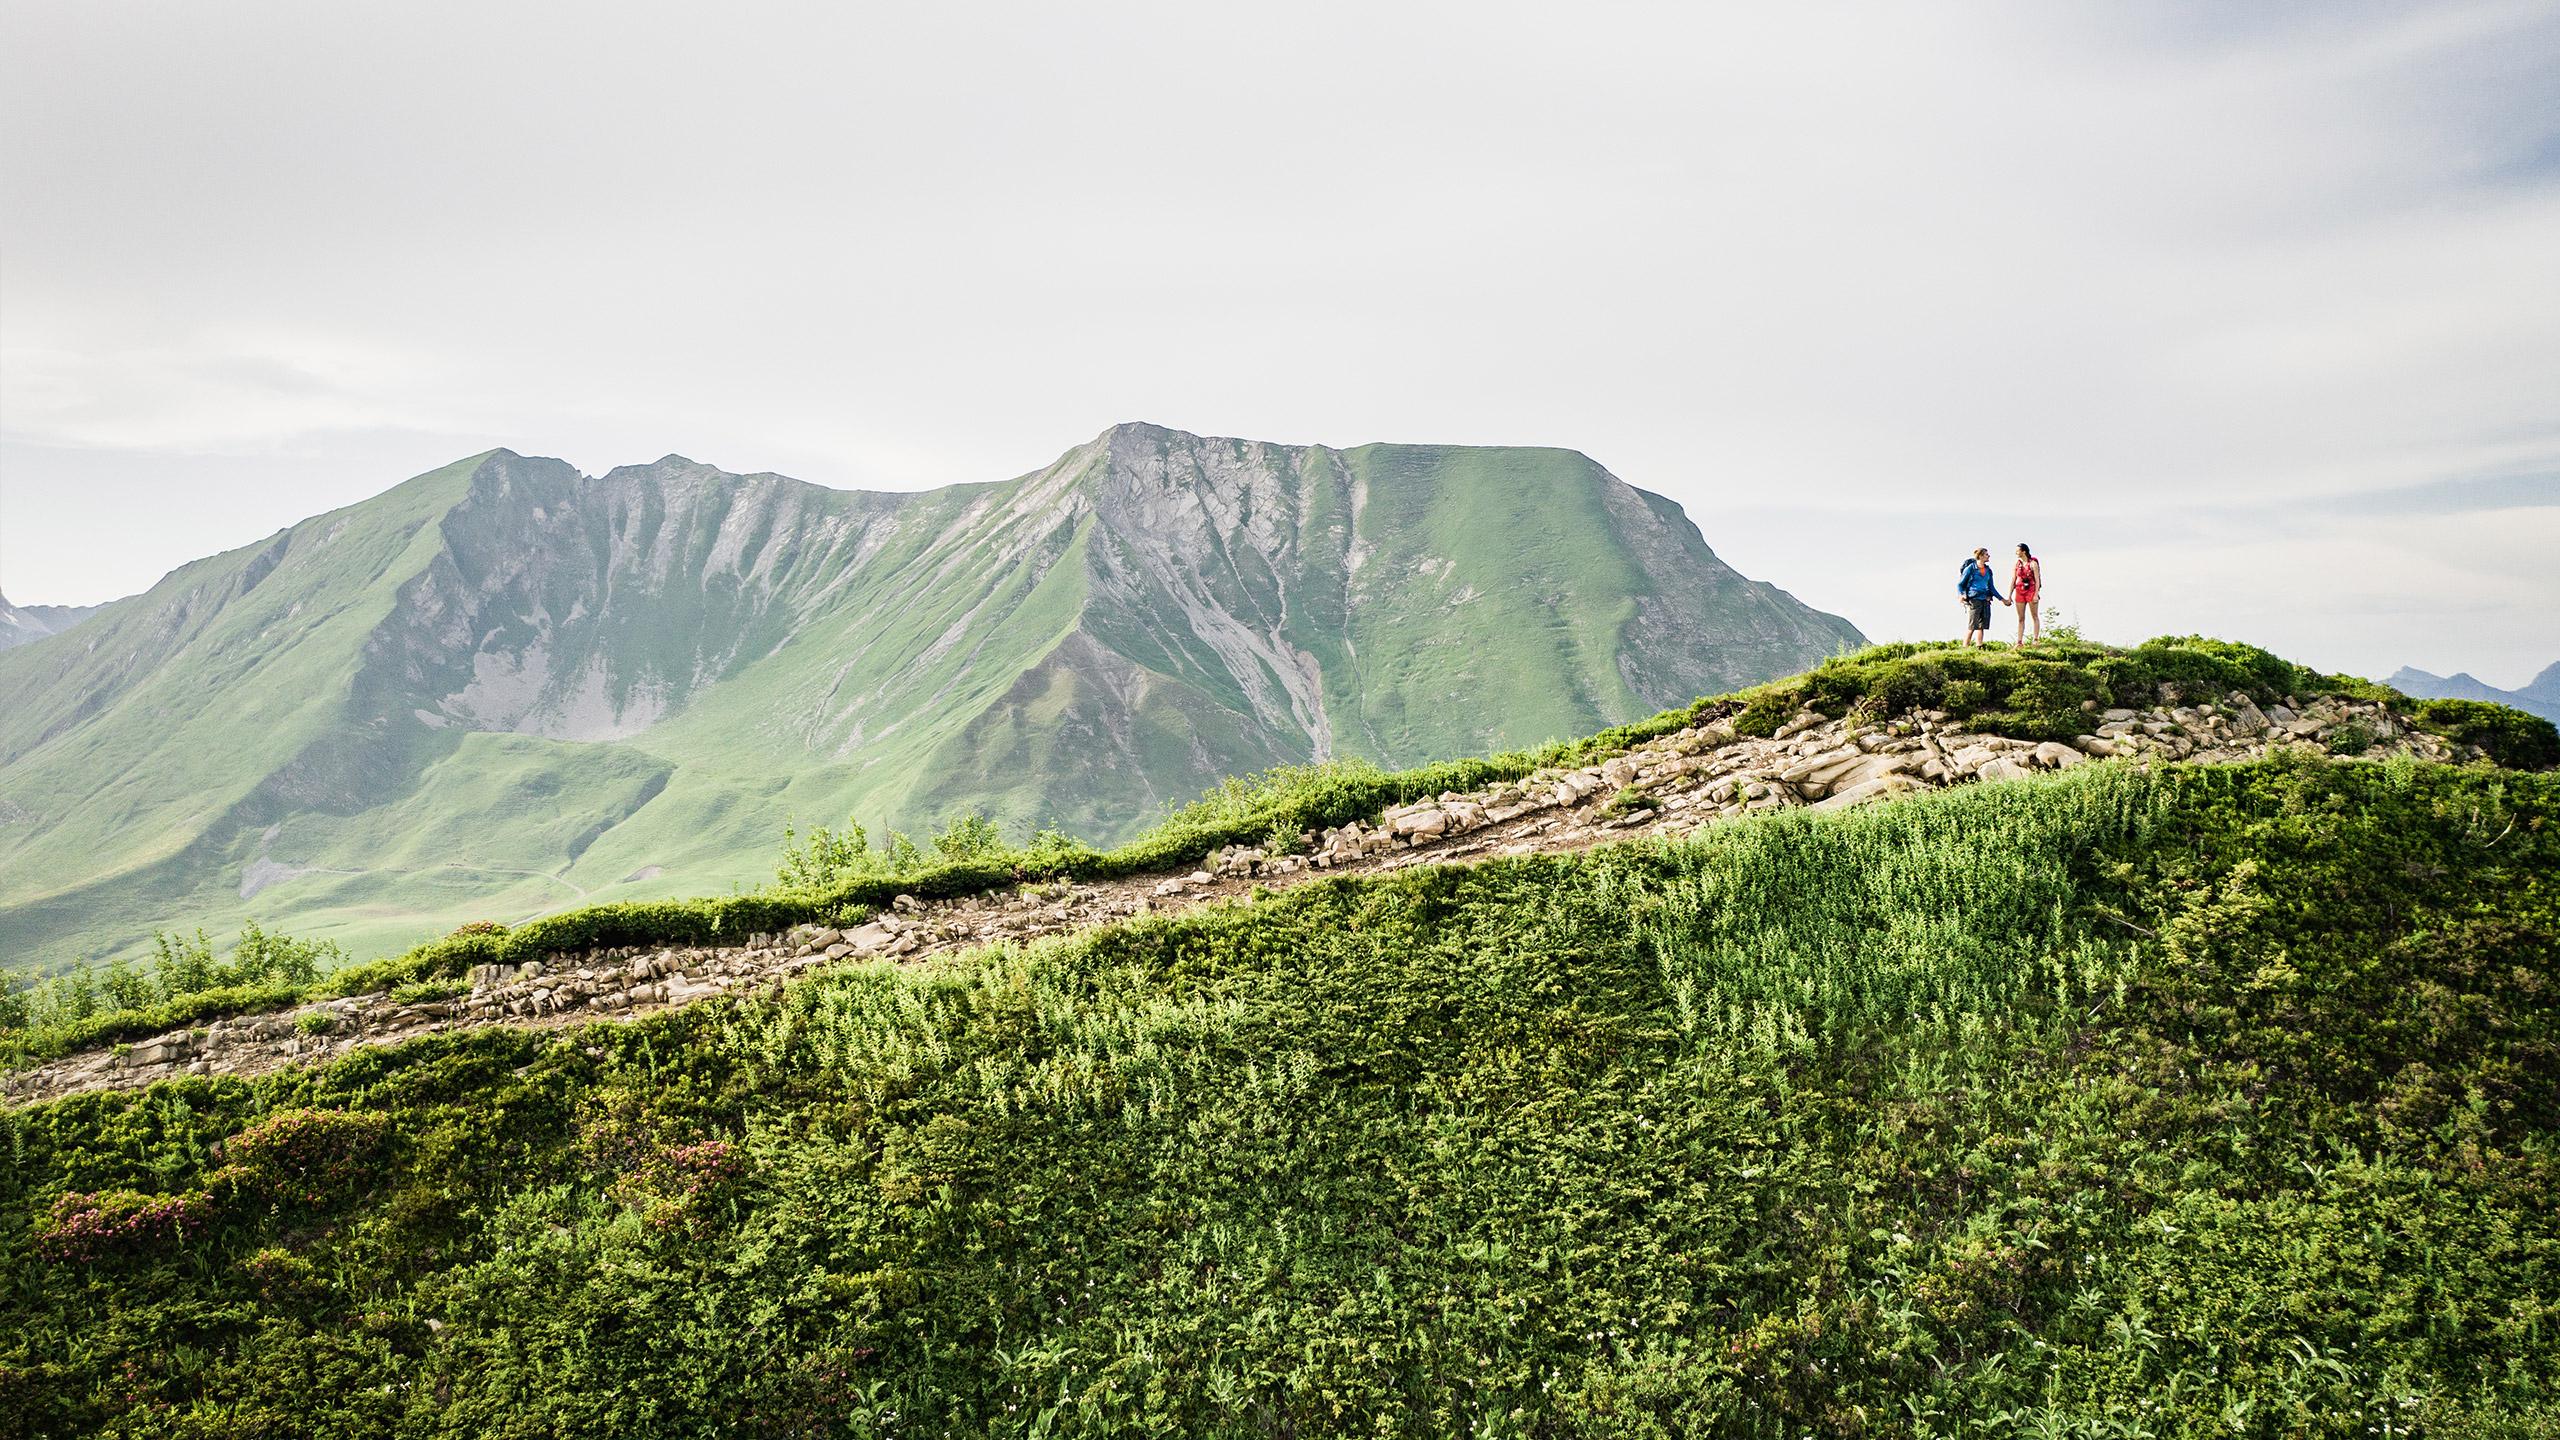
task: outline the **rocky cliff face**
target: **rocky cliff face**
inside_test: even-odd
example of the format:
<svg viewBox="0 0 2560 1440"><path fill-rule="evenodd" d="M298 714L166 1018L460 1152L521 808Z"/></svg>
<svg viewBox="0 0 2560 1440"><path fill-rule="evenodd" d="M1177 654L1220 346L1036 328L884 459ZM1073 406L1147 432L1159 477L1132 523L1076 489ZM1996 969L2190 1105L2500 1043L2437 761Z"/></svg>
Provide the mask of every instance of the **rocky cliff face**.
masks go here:
<svg viewBox="0 0 2560 1440"><path fill-rule="evenodd" d="M589 479L564 463L494 451L179 573L89 621L90 643L0 655L0 688L27 698L1 715L0 946L34 958L124 946L156 925L256 912L268 922L387 944L462 918L509 918L581 898L715 888L764 874L784 818L927 828L957 809L983 809L1013 832L1050 822L1103 842L1124 837L1222 777L1279 763L1357 755L1395 765L1580 733L1807 665L1860 639L1851 627L1725 567L1678 508L1569 451L1402 446L1283 446L1127 424L1014 481L908 494L849 494L770 475L735 476L675 456Z"/></svg>
<svg viewBox="0 0 2560 1440"><path fill-rule="evenodd" d="M639 734L742 666L777 649L830 581L859 570L872 521L896 513L903 496L852 496L772 475L736 476L674 456L589 480L561 461L500 453L476 468L464 497L439 521L439 552L400 592L398 605L367 645L364 692L388 713L405 709L426 725L580 740L620 740Z"/></svg>

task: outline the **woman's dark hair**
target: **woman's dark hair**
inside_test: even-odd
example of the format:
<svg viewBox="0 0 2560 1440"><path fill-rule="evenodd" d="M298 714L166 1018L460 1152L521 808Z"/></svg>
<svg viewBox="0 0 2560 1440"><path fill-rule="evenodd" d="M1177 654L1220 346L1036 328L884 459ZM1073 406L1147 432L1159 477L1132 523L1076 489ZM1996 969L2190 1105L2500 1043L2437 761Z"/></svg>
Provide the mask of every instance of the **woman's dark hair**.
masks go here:
<svg viewBox="0 0 2560 1440"><path fill-rule="evenodd" d="M2029 558L2034 558L2031 550L2026 542L2019 542L2017 546L2017 550Z"/></svg>

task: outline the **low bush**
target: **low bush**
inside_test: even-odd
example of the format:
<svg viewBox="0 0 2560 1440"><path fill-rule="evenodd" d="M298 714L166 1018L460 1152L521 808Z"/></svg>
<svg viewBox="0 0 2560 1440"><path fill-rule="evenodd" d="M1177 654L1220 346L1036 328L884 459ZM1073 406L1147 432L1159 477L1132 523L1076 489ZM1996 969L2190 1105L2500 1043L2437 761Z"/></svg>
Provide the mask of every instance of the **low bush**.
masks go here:
<svg viewBox="0 0 2560 1440"><path fill-rule="evenodd" d="M244 926L229 955L221 955L201 928L190 937L164 931L154 937L154 958L138 967L119 960L102 967L82 965L24 986L0 979L0 1063L22 1063L116 1040L153 1034L223 1016L275 1008L306 995L326 968L345 964L345 953L333 943L305 941L266 931L253 920Z"/></svg>
<svg viewBox="0 0 2560 1440"><path fill-rule="evenodd" d="M93 1010L75 1019L48 1015L39 1010L18 1027L0 1026L0 1060L15 1064L30 1063L121 1040L135 1039L238 1014L264 1013L298 1003L309 995L309 988L271 981L201 992L137 1009Z"/></svg>
<svg viewBox="0 0 2560 1440"><path fill-rule="evenodd" d="M302 1208L324 1207L345 1201L377 1178L377 1163L391 1129L389 1116L371 1112L296 1107L273 1112L214 1147L213 1158L223 1166L214 1175L241 1197L272 1204Z"/></svg>
<svg viewBox="0 0 2560 1440"><path fill-rule="evenodd" d="M67 1192L57 1196L33 1232L36 1253L50 1261L83 1263L177 1251L212 1226L218 1205L210 1194L200 1189L173 1195L149 1195L123 1188L92 1193Z"/></svg>
<svg viewBox="0 0 2560 1440"><path fill-rule="evenodd" d="M2420 727L2462 745L2480 747L2495 764L2511 769L2544 770L2560 766L2560 731L2547 719L2503 705L2462 699L2431 699L2416 703L2415 718Z"/></svg>

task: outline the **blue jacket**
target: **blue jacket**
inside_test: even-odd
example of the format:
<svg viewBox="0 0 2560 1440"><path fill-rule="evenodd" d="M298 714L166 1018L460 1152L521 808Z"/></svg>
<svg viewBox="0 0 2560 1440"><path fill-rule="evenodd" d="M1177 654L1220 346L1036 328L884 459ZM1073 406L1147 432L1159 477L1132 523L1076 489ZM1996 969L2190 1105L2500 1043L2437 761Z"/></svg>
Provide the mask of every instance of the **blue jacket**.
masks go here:
<svg viewBox="0 0 2560 1440"><path fill-rule="evenodd" d="M1969 601L1980 597L2003 602L2007 599L1998 592L1992 568L1969 557L1964 563L1959 580L1959 598Z"/></svg>

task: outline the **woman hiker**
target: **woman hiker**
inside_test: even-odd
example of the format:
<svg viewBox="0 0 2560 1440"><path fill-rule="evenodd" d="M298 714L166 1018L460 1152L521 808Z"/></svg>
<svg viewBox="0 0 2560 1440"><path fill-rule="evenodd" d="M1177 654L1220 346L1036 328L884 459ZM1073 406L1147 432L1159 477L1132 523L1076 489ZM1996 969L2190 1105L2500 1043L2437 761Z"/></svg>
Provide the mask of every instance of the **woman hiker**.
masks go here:
<svg viewBox="0 0 2560 1440"><path fill-rule="evenodd" d="M2041 617L2039 599L2041 584L2041 564L2024 541L2017 545L2010 600L2017 613L2019 646L2027 643L2030 617L2033 621L2033 639L2041 640Z"/></svg>
<svg viewBox="0 0 2560 1440"><path fill-rule="evenodd" d="M1967 607L1968 627L1963 644L1970 647L1985 643L1990 619L1989 608L1993 600L2006 600L1998 592L1987 548L1978 548L1960 570L1959 597Z"/></svg>

